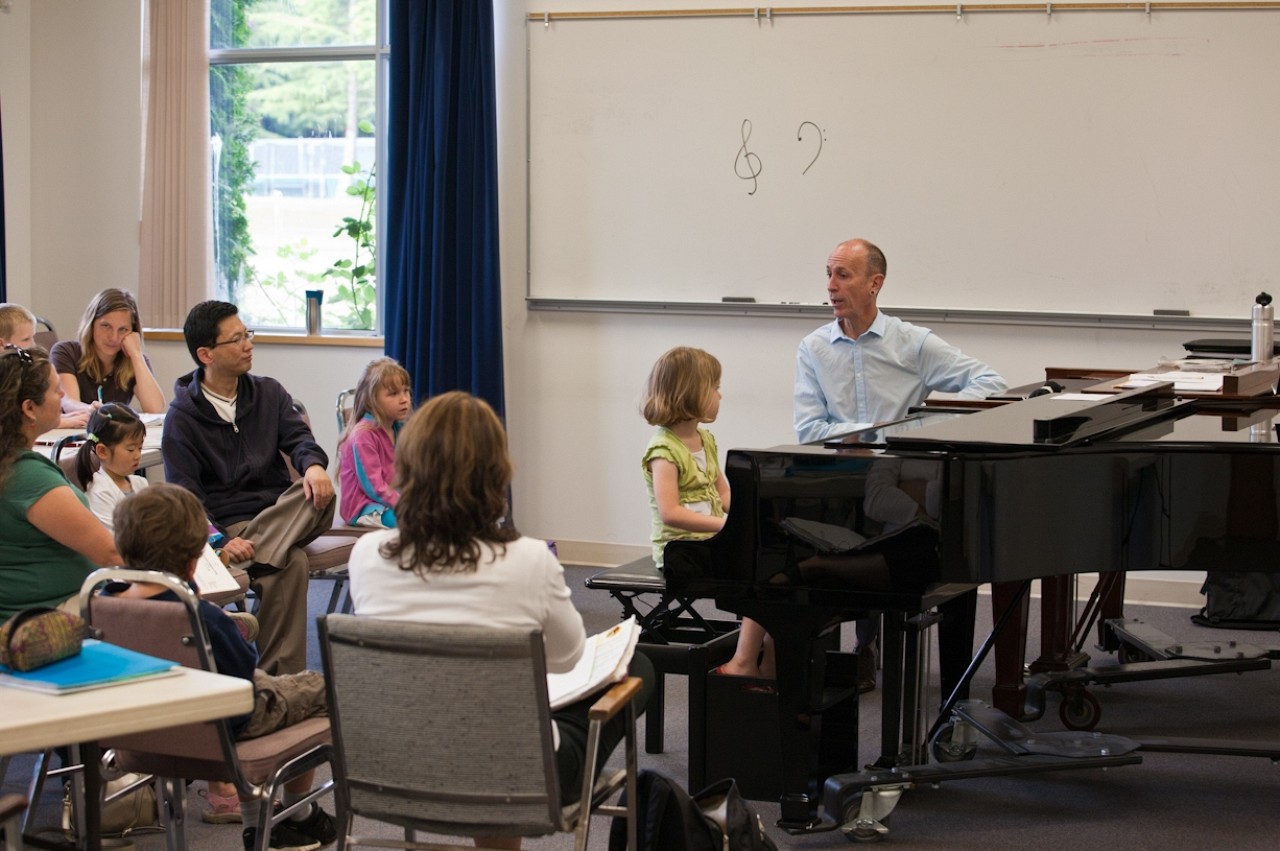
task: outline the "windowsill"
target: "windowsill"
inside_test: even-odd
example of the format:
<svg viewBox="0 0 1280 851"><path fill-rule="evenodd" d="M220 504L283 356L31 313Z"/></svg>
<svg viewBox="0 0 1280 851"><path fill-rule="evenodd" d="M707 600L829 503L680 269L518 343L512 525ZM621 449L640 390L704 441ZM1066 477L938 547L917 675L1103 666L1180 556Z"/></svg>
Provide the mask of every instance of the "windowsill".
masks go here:
<svg viewBox="0 0 1280 851"><path fill-rule="evenodd" d="M253 340L254 345L285 345L375 348L385 348L385 339L381 336L333 335L309 335L301 333L275 332L257 332ZM176 329L144 329L145 340L156 341L185 342L183 331Z"/></svg>

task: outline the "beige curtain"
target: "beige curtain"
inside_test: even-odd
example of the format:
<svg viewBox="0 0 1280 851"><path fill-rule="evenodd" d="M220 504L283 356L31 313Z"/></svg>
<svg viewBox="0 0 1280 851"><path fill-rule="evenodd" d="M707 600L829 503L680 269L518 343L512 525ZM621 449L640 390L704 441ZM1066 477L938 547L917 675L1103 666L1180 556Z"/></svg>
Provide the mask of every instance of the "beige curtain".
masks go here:
<svg viewBox="0 0 1280 851"><path fill-rule="evenodd" d="M208 49L209 45L209 0L147 0L144 15L143 121L143 181L138 295L144 323L149 327L181 327L190 306L209 297L212 291L211 188Z"/></svg>

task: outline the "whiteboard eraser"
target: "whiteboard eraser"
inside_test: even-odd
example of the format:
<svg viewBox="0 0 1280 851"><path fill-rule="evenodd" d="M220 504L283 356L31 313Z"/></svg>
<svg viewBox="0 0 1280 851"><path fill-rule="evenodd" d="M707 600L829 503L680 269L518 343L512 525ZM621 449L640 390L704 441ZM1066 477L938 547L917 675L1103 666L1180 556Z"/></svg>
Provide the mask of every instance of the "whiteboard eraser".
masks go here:
<svg viewBox="0 0 1280 851"><path fill-rule="evenodd" d="M722 302L727 303L755 303L756 299L753 297L731 296L722 297Z"/></svg>
<svg viewBox="0 0 1280 851"><path fill-rule="evenodd" d="M1161 316L1180 316L1189 317L1191 314L1189 310L1181 309L1155 309L1152 315Z"/></svg>

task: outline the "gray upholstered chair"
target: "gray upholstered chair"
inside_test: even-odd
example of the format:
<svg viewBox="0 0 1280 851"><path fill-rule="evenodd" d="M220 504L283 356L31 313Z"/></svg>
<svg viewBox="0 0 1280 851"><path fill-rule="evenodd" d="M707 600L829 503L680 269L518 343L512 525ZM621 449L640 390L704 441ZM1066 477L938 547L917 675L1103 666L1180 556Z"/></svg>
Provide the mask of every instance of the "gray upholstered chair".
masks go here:
<svg viewBox="0 0 1280 851"><path fill-rule="evenodd" d="M186 795L184 778L233 782L241 794L253 795L265 802L257 825L258 851L268 851L271 827L328 792L334 786L331 780L320 784L299 802L276 812L270 804L284 783L331 759L329 719L320 717L307 719L278 732L240 742L234 739L227 719L173 727L102 741L102 747L116 749L117 765L124 771L160 776L168 851L183 851L186 847L184 825ZM106 568L91 573L82 586L80 597L81 614L94 637L143 653L216 673L209 639L197 609L198 597L176 577L162 572ZM98 595L99 588L112 581L159 583L175 593L181 602L172 602Z"/></svg>
<svg viewBox="0 0 1280 851"><path fill-rule="evenodd" d="M334 734L338 851L354 845L431 849L472 848L468 845L415 842L417 831L454 837L542 835L563 831L575 831L575 849L586 849L591 814L627 817L631 847L635 848L635 699L642 681L631 677L610 689L592 708L586 765L594 765L602 725L620 712L626 712L625 769L605 770L595 782L587 771L580 800L568 808L560 807L543 643L541 631L440 626L331 614L320 620L320 637ZM351 835L354 815L404 827L406 842ZM627 789L627 806L606 804L624 785Z"/></svg>

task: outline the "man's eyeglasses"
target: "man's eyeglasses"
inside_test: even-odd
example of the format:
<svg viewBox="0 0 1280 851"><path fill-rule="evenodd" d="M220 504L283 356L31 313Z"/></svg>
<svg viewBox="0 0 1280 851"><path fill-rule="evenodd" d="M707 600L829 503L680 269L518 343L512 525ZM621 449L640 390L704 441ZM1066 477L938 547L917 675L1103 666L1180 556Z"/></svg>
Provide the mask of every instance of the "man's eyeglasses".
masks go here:
<svg viewBox="0 0 1280 851"><path fill-rule="evenodd" d="M207 348L212 349L225 345L241 345L246 342L250 342L254 339L256 331L252 330L247 330L241 334L238 334L229 339L224 341L216 342Z"/></svg>

